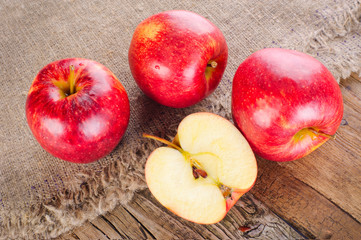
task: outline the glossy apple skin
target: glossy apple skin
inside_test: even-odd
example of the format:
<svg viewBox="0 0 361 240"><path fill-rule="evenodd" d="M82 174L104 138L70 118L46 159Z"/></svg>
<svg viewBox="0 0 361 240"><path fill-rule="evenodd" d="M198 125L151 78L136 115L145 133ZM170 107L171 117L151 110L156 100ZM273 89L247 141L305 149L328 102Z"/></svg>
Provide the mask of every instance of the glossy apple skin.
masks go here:
<svg viewBox="0 0 361 240"><path fill-rule="evenodd" d="M170 107L178 108L187 107L196 104L214 91L220 82L227 64L228 52L226 41L221 31L212 23L203 17L188 11L173 10L160 13L152 16L140 23L135 30L130 46L128 54L129 63L131 71L136 82L142 91L148 96L157 102ZM218 65L214 68L206 66L211 60L215 61Z"/></svg>
<svg viewBox="0 0 361 240"><path fill-rule="evenodd" d="M338 84L328 69L317 60L310 56L293 50L271 48L257 51L246 59L239 67L233 79L232 94L232 114L235 123L247 139L255 153L266 159L277 161L289 161L301 158L314 150L330 138L321 135L312 133L309 129L317 130L326 134L333 135L339 127L343 114L343 104L342 95Z"/></svg>
<svg viewBox="0 0 361 240"><path fill-rule="evenodd" d="M112 151L120 141L127 128L130 113L128 97L124 88L112 72L101 64L91 60L76 58L71 58L53 62L45 66L36 76L29 91L26 102L26 115L28 124L33 134L42 147L51 154L61 159L76 163L89 163L103 157ZM75 87L76 93L68 96L64 95L69 87L68 82L71 64L73 66L76 79Z"/></svg>

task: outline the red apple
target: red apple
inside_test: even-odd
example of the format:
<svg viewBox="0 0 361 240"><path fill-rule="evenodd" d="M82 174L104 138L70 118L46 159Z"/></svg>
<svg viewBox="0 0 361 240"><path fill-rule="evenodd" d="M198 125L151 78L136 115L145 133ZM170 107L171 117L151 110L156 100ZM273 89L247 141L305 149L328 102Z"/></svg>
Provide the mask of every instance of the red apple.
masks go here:
<svg viewBox="0 0 361 240"><path fill-rule="evenodd" d="M228 120L211 113L202 112L189 115L180 122L175 139L172 143L154 136L146 135L144 136L155 139L167 144L168 146L155 149L146 161L145 174L147 184L154 197L164 206L177 215L190 221L203 224L211 224L221 221L241 196L252 188L256 180L257 174L257 163L253 152L248 143L237 128Z"/></svg>
<svg viewBox="0 0 361 240"><path fill-rule="evenodd" d="M310 153L334 135L340 124L343 114L343 102L341 92L337 82L327 68L316 59L306 54L292 50L271 48L260 50L249 56L239 67L233 79L232 98L232 112L234 121L249 142L255 153L266 159L277 161L291 161L302 157Z"/></svg>
<svg viewBox="0 0 361 240"><path fill-rule="evenodd" d="M178 108L187 107L196 104L214 91L220 82L227 63L228 53L227 45L224 37L221 31L213 24L203 17L188 11L173 10L160 13L152 16L140 23L137 27L135 31L130 45L128 58L131 71L136 82L142 91L148 96L159 103L168 106Z"/></svg>
<svg viewBox="0 0 361 240"><path fill-rule="evenodd" d="M124 88L116 77L111 71L101 64L91 60L76 58L71 58L53 62L45 66L36 76L28 93L26 104L26 115L29 126L36 139L44 149L56 157L75 163L88 163L103 157L112 151L120 141L127 128L130 113L128 97Z"/></svg>

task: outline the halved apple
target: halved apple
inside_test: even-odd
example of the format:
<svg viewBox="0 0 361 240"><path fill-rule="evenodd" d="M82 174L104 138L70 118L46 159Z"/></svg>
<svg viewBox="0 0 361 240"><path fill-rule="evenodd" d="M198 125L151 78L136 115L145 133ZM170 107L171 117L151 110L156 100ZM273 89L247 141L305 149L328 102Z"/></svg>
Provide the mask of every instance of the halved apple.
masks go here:
<svg viewBox="0 0 361 240"><path fill-rule="evenodd" d="M147 160L145 168L145 175L147 184L154 197L165 207L177 215L190 221L203 224L212 224L220 221L243 194L251 189L255 182L257 175L257 165L255 157L247 141L236 127L228 120L212 113L201 112L192 114L183 119L179 125L177 135L172 143L166 140L146 134L143 136L158 140L168 145L167 147L160 147L153 151Z"/></svg>

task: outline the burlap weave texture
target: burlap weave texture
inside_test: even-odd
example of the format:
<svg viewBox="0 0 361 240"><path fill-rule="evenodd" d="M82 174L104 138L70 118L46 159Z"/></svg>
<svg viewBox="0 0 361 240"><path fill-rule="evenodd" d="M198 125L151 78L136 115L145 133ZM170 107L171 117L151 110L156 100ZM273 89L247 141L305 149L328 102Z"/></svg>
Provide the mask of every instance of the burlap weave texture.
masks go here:
<svg viewBox="0 0 361 240"><path fill-rule="evenodd" d="M324 1L302 0L287 0L191 1L123 0L85 1L75 0L53 1L36 1L6 0L0 2L0 166L0 236L5 238L12 237L53 237L85 221L113 208L116 204L129 202L134 191L146 188L144 180L144 164L147 156L157 145L140 137L143 132L167 137L173 135L180 120L188 114L198 111L214 112L231 120L230 99L232 78L239 64L254 51L267 47L278 47L294 49L308 53L320 60L327 66L338 80L347 77L353 72L361 73L361 43L360 2L355 0L328 0ZM131 117L128 129L122 141L110 155L92 164L79 165L56 159L42 149L30 132L25 119L25 100L32 81L39 70L46 64L56 60L69 57L79 57L92 59L105 65L117 76L127 91L131 106ZM128 49L134 29L143 20L153 14L170 9L181 9L193 11L207 18L220 28L226 38L229 49L228 65L220 85L212 95L197 105L184 109L173 109L158 105L143 95L132 78L128 64Z"/></svg>

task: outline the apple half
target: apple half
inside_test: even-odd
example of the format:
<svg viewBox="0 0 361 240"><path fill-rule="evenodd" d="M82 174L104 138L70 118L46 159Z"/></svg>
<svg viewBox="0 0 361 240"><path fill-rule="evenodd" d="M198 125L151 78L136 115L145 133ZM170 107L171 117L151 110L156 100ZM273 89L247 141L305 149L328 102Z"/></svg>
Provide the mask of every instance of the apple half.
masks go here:
<svg viewBox="0 0 361 240"><path fill-rule="evenodd" d="M247 141L236 127L229 121L224 118L212 113L201 112L189 115L183 119L179 125L177 135L172 143L166 140L146 134L143 136L158 140L169 145L165 147L161 147L154 150L146 161L145 174L147 184L151 192L160 203L178 216L193 222L203 224L212 224L221 221L226 214L242 195L251 189L255 182L257 175L257 165L255 157Z"/></svg>

